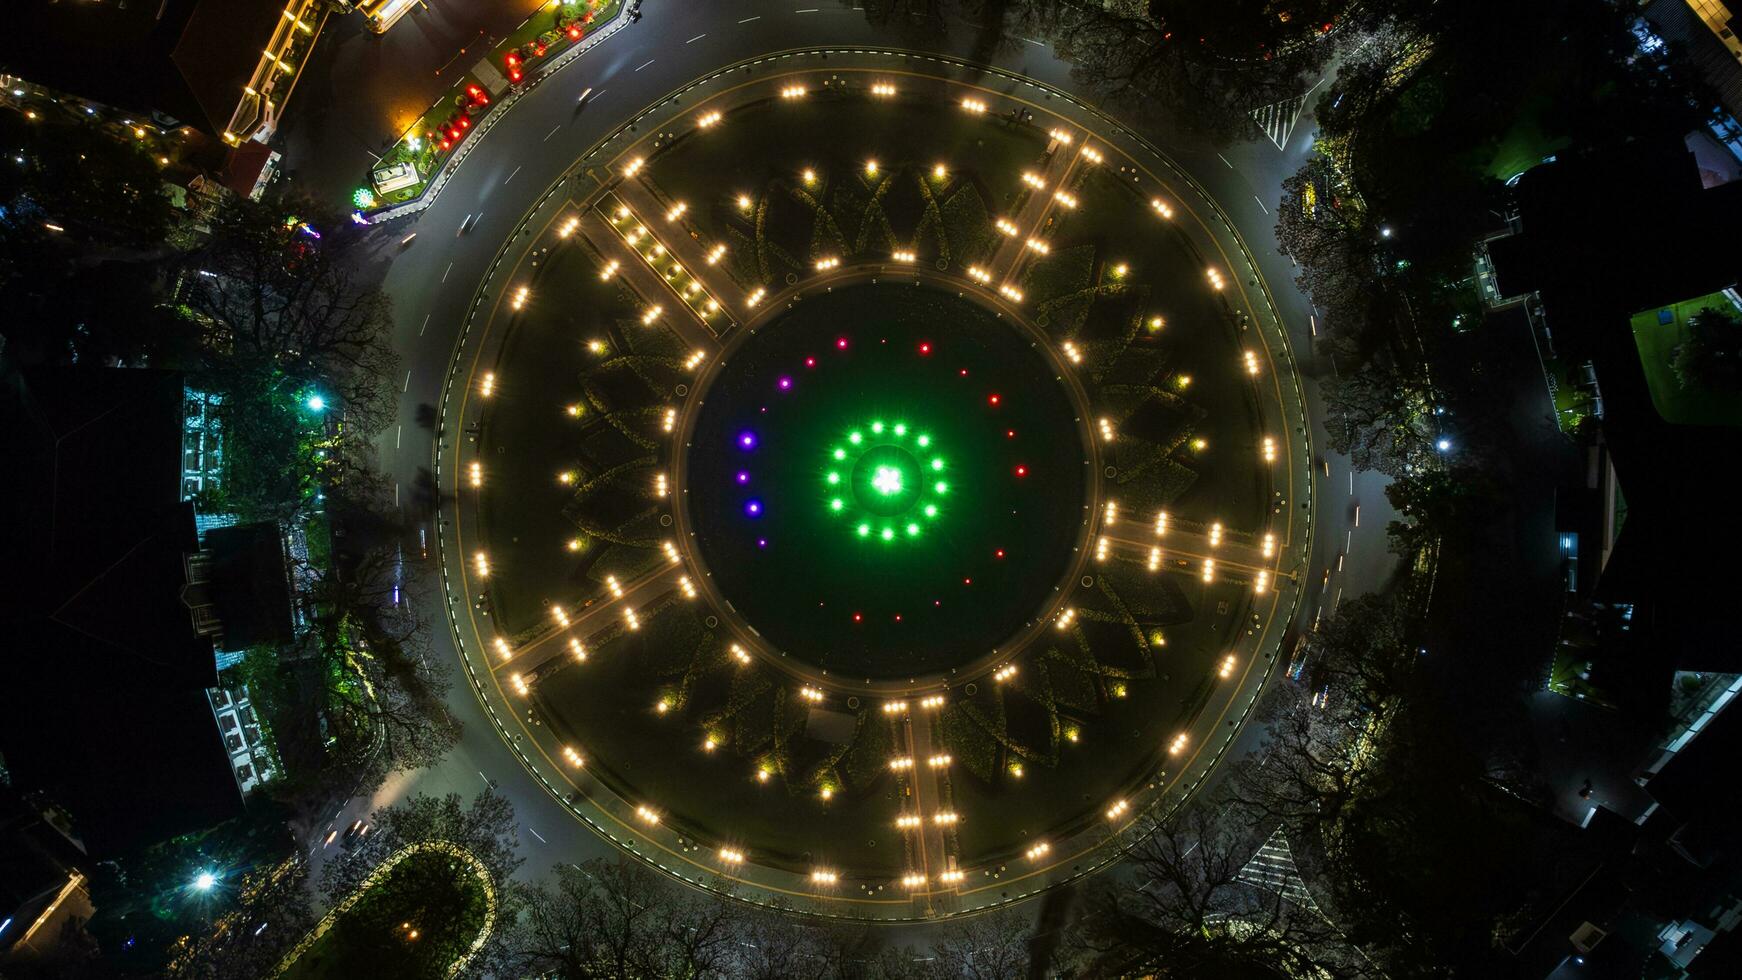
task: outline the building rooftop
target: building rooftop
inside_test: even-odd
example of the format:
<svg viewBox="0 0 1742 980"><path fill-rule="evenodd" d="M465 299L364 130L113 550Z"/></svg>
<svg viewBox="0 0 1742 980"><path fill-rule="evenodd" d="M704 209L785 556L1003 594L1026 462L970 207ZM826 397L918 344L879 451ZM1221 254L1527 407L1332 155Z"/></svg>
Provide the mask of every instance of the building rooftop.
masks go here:
<svg viewBox="0 0 1742 980"><path fill-rule="evenodd" d="M1656 411L1631 320L1638 312L1729 289L1742 277L1742 254L1733 231L1742 224L1742 183L1703 189L1693 157L1680 136L1667 134L1594 155L1548 163L1526 172L1516 185L1521 232L1490 244L1502 296L1537 292L1561 353L1593 363L1604 400L1603 435L1627 504L1627 516L1596 592L1598 599L1638 604L1635 630L1649 633L1666 666L1742 673L1742 646L1722 640L1729 601L1724 564L1742 540L1742 524L1735 520L1733 487L1715 476L1712 461L1735 454L1739 430L1725 426L1669 423Z"/></svg>
<svg viewBox="0 0 1742 980"><path fill-rule="evenodd" d="M0 33L0 70L84 98L144 114L157 111L214 135L223 133L278 22L283 5L275 0L158 0L130 3L75 3L52 0L17 0L7 5L7 29Z"/></svg>
<svg viewBox="0 0 1742 980"><path fill-rule="evenodd" d="M0 609L7 630L6 683L0 685L0 750L19 788L43 791L71 812L76 833L91 854L105 856L205 826L240 812L241 801L204 689L217 681L212 641L198 634L183 595L186 555L198 549L192 506L180 500L182 376L160 371L33 367L7 377L0 408L12 449L3 516L8 542Z"/></svg>

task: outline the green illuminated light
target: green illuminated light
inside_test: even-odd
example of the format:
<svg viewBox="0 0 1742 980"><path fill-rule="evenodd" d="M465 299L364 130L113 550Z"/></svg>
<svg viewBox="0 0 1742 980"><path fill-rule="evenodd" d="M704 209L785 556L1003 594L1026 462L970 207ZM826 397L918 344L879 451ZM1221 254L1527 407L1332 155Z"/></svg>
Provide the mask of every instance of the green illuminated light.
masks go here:
<svg viewBox="0 0 1742 980"><path fill-rule="evenodd" d="M949 490L947 482L935 479L949 470L942 456L919 455L919 447L931 447L933 438L907 423L868 419L861 428L846 431L845 447L838 443L827 450L834 463L821 468L825 484L829 489L821 498L830 513L842 515L859 539L877 538L886 543L923 538L924 522L942 517L942 498ZM928 482L923 476L930 471L935 482Z"/></svg>
<svg viewBox="0 0 1742 980"><path fill-rule="evenodd" d="M886 496L901 494L904 482L899 468L892 466L879 466L872 481L872 486L877 492Z"/></svg>

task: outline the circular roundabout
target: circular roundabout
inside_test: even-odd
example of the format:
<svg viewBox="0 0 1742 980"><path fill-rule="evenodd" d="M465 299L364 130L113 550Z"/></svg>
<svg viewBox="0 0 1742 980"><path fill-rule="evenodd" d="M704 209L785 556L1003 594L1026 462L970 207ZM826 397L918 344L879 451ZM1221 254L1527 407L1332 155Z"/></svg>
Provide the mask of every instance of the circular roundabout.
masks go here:
<svg viewBox="0 0 1742 980"><path fill-rule="evenodd" d="M1019 900L1101 868L1194 789L1220 758L1281 651L1309 538L1303 409L1284 335L1239 243L1201 190L1155 151L1086 108L1028 84L1025 97L951 79L885 52L833 52L726 69L675 94L583 159L528 214L479 293L441 413L464 438L444 447L438 478L457 503L442 550L458 644L474 687L531 773L578 818L628 851L703 888L809 913L888 922L960 914Z"/></svg>

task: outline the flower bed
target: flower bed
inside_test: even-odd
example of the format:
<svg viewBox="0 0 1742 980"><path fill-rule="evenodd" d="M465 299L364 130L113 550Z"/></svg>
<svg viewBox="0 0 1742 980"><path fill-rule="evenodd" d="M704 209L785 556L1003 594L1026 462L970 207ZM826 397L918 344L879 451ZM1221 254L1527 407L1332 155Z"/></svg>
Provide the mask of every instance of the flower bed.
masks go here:
<svg viewBox="0 0 1742 980"><path fill-rule="evenodd" d="M498 100L488 92L488 83L468 72L387 150L354 194L352 205L362 213L404 204L417 199L451 156ZM554 59L619 14L623 0L553 0L538 9L484 57L516 89L553 63ZM379 192L372 181L374 170L408 162L416 170L417 182L386 193Z"/></svg>

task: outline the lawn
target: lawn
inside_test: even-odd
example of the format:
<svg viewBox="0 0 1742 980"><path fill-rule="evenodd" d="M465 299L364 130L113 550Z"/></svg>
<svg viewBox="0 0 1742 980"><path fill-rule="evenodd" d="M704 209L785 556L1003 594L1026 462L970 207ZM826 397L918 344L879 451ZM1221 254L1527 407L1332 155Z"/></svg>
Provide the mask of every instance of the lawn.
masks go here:
<svg viewBox="0 0 1742 980"><path fill-rule="evenodd" d="M631 579L655 560L658 530L652 523L654 453L659 416L681 374L682 346L666 327L641 325L637 300L616 280L602 282L596 273L603 263L578 237L545 256L532 280L532 299L507 336L498 358L499 390L487 415L481 445L484 487L513 487L513 492L479 494L481 532L491 546L491 608L500 632L513 637L548 624L547 601L570 605L601 592L604 574ZM595 340L605 346L599 353L589 347Z"/></svg>
<svg viewBox="0 0 1742 980"><path fill-rule="evenodd" d="M440 851L418 851L403 858L330 922L330 926L279 975L285 980L314 980L337 977L367 977L376 980L447 977L454 963L466 954L487 922L489 898L486 884L467 863Z"/></svg>
<svg viewBox="0 0 1742 980"><path fill-rule="evenodd" d="M718 127L685 135L650 161L647 174L667 200L688 204L688 221L706 241L727 243L729 268L739 283L772 286L809 273L815 257L887 257L894 248L910 248L922 263L957 269L985 256L994 245L991 218L1006 213L1024 190L1019 173L1043 154L1045 136L963 113L935 100L882 100L858 112L844 112L839 101L819 95L808 100L757 106L735 111Z"/></svg>
<svg viewBox="0 0 1742 980"><path fill-rule="evenodd" d="M859 873L895 877L904 867L902 840L894 825L900 786L886 766L894 745L889 719L866 703L855 709L834 698L827 709L852 716L852 733L846 745L816 739L810 731L810 707L795 696L793 686L760 664L738 665L693 605L674 601L658 611L642 610L642 629L589 645L589 658L542 677L536 689L538 706L555 734L584 753L589 777L600 779L631 803L656 808L667 825L707 842L728 842L747 850L758 863L804 874L817 863L837 863ZM766 781L756 778L759 768L771 773Z"/></svg>
<svg viewBox="0 0 1742 980"><path fill-rule="evenodd" d="M1668 307L1639 312L1630 319L1654 408L1664 420L1673 424L1726 426L1742 426L1742 393L1683 387L1671 366L1675 348L1688 337L1687 322L1689 317L1708 307L1726 310L1734 309L1729 299L1719 292L1680 302Z"/></svg>
<svg viewBox="0 0 1742 980"><path fill-rule="evenodd" d="M586 642L586 660L557 659L533 680L535 719L587 758L584 780L593 779L702 846L742 848L752 862L802 873L821 863L886 883L913 868L909 839L895 825L907 788L888 764L901 749L901 730L871 697L850 698L832 670L820 705L805 702L794 679L758 661L740 662L709 608L673 593ZM1066 191L1080 202L1039 232L1051 247L1019 274L1023 310L1076 363L1094 413L1118 433L1103 445L1110 498L1144 522L1164 507L1187 522L1223 522L1235 534L1262 534L1273 517L1262 436L1258 404L1276 396L1266 351L1208 282L1205 269L1224 260L1197 252L1186 232L1158 216L1111 162L1079 169ZM955 276L989 256L1003 239L992 226L1028 193L1020 173L1044 165L1046 134L908 95L874 101L858 89L748 106L651 153L642 176L706 248L727 244L724 264L740 287L778 289L813 275L818 257L885 262L893 249L913 250L920 266ZM1011 860L1034 841L1099 824L1109 800L1152 782L1167 764L1167 741L1206 712L1217 690L1216 668L1250 624L1250 588L1117 557L1092 568L1092 585L1071 590L1076 622L1021 654L1014 678L955 682L934 726L935 743L950 755L945 804L960 813L948 849L964 868ZM500 385L485 423L481 520L499 632L512 636L548 625L547 603L598 598L605 571L626 580L657 555L669 502L648 492L673 451L658 422L677 400L679 345L668 331L640 326L636 298L596 275L600 261L576 240L542 257L528 308L515 318L494 369ZM907 324L913 311L882 299L870 314ZM816 590L818 581L788 569L787 591ZM972 334L959 319L936 335L952 342ZM854 325L838 314L826 326L844 337ZM763 616L759 644L782 645ZM1248 376L1242 354L1258 354L1259 374Z"/></svg>

